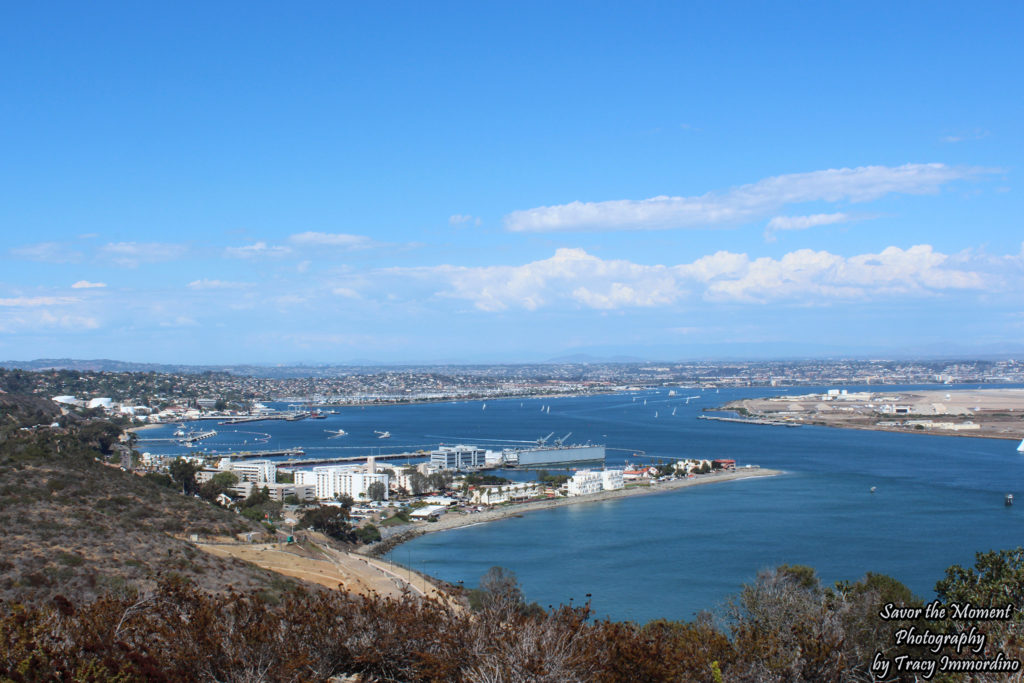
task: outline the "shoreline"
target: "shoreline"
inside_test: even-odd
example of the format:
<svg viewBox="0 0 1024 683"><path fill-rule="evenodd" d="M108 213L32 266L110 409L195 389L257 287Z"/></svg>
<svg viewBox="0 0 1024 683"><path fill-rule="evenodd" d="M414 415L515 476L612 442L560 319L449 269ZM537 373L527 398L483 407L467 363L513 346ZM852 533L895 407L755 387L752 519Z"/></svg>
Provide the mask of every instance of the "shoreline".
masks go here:
<svg viewBox="0 0 1024 683"><path fill-rule="evenodd" d="M643 495L653 495L701 485L782 475L784 471L759 468L744 469L729 473L699 475L693 479L684 479L601 492L583 496L550 499L503 506L477 513L464 513L448 512L436 522L422 522L412 528L404 529L381 541L357 551L371 557L381 557L400 545L419 536L520 516L524 513L566 506L602 502Z"/></svg>

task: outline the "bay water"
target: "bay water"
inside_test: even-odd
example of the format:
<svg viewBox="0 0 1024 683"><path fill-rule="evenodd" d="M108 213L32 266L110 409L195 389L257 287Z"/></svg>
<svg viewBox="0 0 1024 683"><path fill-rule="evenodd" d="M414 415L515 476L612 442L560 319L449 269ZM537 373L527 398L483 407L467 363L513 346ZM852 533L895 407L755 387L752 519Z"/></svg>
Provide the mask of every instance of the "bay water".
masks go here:
<svg viewBox="0 0 1024 683"><path fill-rule="evenodd" d="M972 565L975 552L1022 545L1022 509L1002 505L1007 492L1023 499L1024 456L1016 452L1016 441L809 427L785 428L696 420L701 411L740 397L821 392L824 387L785 389L729 389L664 389L588 397L513 399L339 409L327 419L214 426L219 435L202 444L209 451L302 447L310 457L332 457L429 449L442 442L496 446L572 432L567 442L607 444L609 466L674 458L735 458L738 464L785 470L785 475L692 487L675 491L527 513L522 516L419 537L392 550L391 559L447 581L472 587L492 565L514 570L528 599L544 606L590 600L597 616L642 622L657 618L690 619L701 610L715 611L763 569L785 563L812 565L826 583L859 579L868 571L892 575L925 599L932 596L934 585L950 564ZM142 441L139 450L170 453L184 450L168 442ZM169 437L174 425L141 432L142 439ZM331 439L325 430L346 429L347 436ZM375 430L391 432L391 439L378 439ZM535 477L533 473L515 472L516 479Z"/></svg>

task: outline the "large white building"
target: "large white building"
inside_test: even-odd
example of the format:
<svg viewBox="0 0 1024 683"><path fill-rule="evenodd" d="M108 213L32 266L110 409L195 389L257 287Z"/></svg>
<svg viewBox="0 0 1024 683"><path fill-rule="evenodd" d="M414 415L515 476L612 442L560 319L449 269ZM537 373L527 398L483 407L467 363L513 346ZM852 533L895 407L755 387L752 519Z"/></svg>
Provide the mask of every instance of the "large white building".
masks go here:
<svg viewBox="0 0 1024 683"><path fill-rule="evenodd" d="M614 469L608 470L606 469L601 472L603 490L615 490L624 488L623 470Z"/></svg>
<svg viewBox="0 0 1024 683"><path fill-rule="evenodd" d="M606 490L614 490L624 488L623 470L604 470L600 471L584 470L579 470L568 480L568 496L575 496L587 495Z"/></svg>
<svg viewBox="0 0 1024 683"><path fill-rule="evenodd" d="M311 470L299 470L295 472L295 485L315 485L316 498L322 500L332 500L343 494L349 496L354 500L358 500L368 498L368 487L378 481L384 485L384 498L388 499L388 490L389 480L387 473L372 473L363 471L359 466L322 466L315 467Z"/></svg>
<svg viewBox="0 0 1024 683"><path fill-rule="evenodd" d="M493 505L513 501L527 500L537 496L542 492L542 485L538 482L522 482L502 485L485 485L474 488L471 499L474 504Z"/></svg>
<svg viewBox="0 0 1024 683"><path fill-rule="evenodd" d="M442 446L437 450L431 452L430 465L442 470L462 470L480 468L486 466L486 450L475 446L458 445L454 446Z"/></svg>
<svg viewBox="0 0 1024 683"><path fill-rule="evenodd" d="M233 461L229 458L222 458L218 464L219 469L233 472L242 481L257 483L276 483L276 465L273 461L265 460Z"/></svg>
<svg viewBox="0 0 1024 683"><path fill-rule="evenodd" d="M575 496L588 495L602 491L602 477L600 472L588 470L579 470L568 480L568 496Z"/></svg>

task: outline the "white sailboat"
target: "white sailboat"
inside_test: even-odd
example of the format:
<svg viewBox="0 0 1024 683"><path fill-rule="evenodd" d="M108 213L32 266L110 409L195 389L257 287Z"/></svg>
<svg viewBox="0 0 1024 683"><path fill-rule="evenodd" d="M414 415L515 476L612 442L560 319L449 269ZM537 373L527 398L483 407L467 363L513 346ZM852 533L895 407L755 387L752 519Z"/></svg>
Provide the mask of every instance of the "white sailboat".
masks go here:
<svg viewBox="0 0 1024 683"><path fill-rule="evenodd" d="M1017 446L1017 451L1020 452L1024 453L1024 439L1022 439L1021 443Z"/></svg>
<svg viewBox="0 0 1024 683"><path fill-rule="evenodd" d="M678 410L674 407L672 412L672 416L675 416L676 414L676 410Z"/></svg>

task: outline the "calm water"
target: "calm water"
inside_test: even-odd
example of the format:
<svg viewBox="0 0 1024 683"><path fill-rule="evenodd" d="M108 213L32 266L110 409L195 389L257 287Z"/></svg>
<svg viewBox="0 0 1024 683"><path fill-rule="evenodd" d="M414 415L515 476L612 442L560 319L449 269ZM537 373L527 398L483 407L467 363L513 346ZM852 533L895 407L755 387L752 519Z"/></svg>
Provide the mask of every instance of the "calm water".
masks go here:
<svg viewBox="0 0 1024 683"><path fill-rule="evenodd" d="M788 562L813 565L825 581L856 580L869 570L891 574L925 597L950 563L971 564L975 551L1020 546L1024 506L1004 508L1003 498L1009 491L1024 499L1024 459L1011 441L849 431L812 427L789 429L695 420L701 408L743 396L765 395L766 389L708 391L683 389L670 398L665 391L585 398L511 400L455 403L342 410L324 421L268 422L233 427L217 426L218 436L204 445L211 450L246 445L261 448L303 446L309 455L364 455L372 448L384 451L493 438L529 440L554 432L559 436L572 431L572 442L591 440L620 450L609 451L609 465L644 450L647 457L725 457L786 471L785 476L703 486L674 492L530 513L518 518L424 536L395 549L393 559L449 581L472 585L495 564L515 570L528 598L544 605L583 601L590 592L597 615L641 621L657 618L691 618L697 611L716 608L761 569ZM182 449L149 442L139 448L156 452ZM324 429L346 429L350 436L328 440ZM268 443L252 444L256 431L273 433ZM165 436L173 427L143 432L144 437ZM391 431L392 439L376 440L374 429Z"/></svg>

